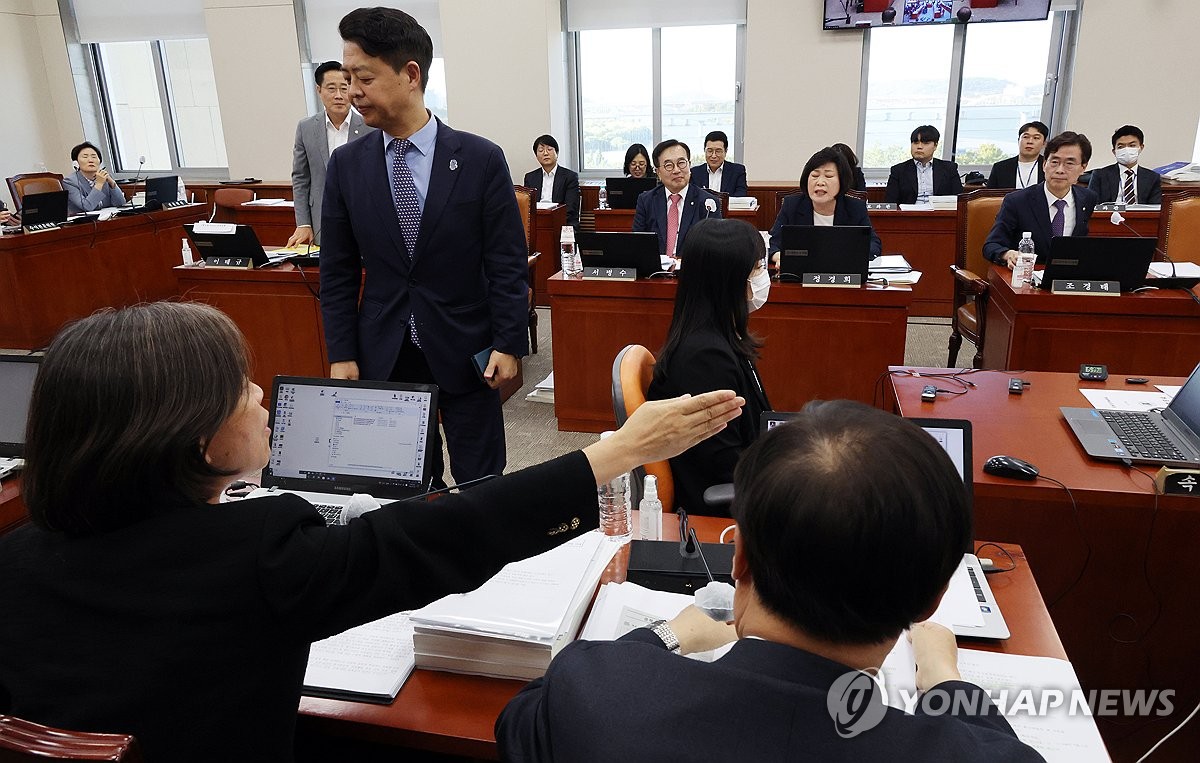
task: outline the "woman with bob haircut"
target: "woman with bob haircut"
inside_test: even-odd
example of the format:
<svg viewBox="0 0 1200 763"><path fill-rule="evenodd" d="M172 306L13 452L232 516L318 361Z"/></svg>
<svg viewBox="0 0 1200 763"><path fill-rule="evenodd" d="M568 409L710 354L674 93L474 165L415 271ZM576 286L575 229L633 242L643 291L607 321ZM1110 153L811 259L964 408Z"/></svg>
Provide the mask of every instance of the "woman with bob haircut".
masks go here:
<svg viewBox="0 0 1200 763"><path fill-rule="evenodd" d="M698 222L689 232L680 249L681 262L673 313L665 344L659 352L647 398L655 400L728 388L747 400L743 415L719 434L670 460L677 503L688 511L712 514L713 510L704 508L702 497L706 487L731 482L739 456L758 436L760 414L771 407L755 366L761 342L748 332L748 314L766 303L771 280L764 266L764 244L761 234L744 221L711 219Z"/></svg>
<svg viewBox="0 0 1200 763"><path fill-rule="evenodd" d="M673 456L734 419L742 403L729 391L642 407L611 439L435 502L388 505L341 526L327 526L314 507L290 493L221 504L220 495L232 479L259 471L269 460L270 436L260 388L250 381L247 344L230 318L201 304L157 303L98 313L65 328L50 345L36 381L29 417L23 492L33 523L0 538L0 711L45 724L79 730L133 733L150 761L291 760L294 727L310 643L397 611L419 607L448 593L472 590L509 562L539 553L597 526L596 486L645 461Z"/></svg>
<svg viewBox="0 0 1200 763"><path fill-rule="evenodd" d="M628 177L641 178L654 176L654 171L649 158L650 154L648 150L643 144L635 143L628 148L625 157L623 168L624 175Z"/></svg>
<svg viewBox="0 0 1200 763"><path fill-rule="evenodd" d="M782 227L788 225L865 226L871 230L870 258L874 259L882 253L881 241L874 231L869 218L866 203L847 194L853 187L853 176L847 159L834 148L827 147L818 151L808 160L801 174L802 192L785 197L770 233L770 251L773 256L781 249Z"/></svg>

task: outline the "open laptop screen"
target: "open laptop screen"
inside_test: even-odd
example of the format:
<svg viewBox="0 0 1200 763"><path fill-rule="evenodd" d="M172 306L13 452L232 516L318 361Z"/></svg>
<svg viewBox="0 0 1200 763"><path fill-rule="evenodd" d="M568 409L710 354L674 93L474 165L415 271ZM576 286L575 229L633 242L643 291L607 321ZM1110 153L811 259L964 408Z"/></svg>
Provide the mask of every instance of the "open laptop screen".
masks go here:
<svg viewBox="0 0 1200 763"><path fill-rule="evenodd" d="M271 459L263 474L263 487L270 485L291 489L331 493L366 492L378 498L396 498L422 491L428 480L431 428L436 405L436 387L430 385L332 380L295 377L275 377L270 415Z"/></svg>
<svg viewBox="0 0 1200 763"><path fill-rule="evenodd" d="M1200 436L1200 366L1199 364L1173 398L1167 409L1170 413L1179 418L1182 423L1195 435Z"/></svg>
<svg viewBox="0 0 1200 763"><path fill-rule="evenodd" d="M34 385L41 357L24 355L17 356L7 355L0 355L0 457L21 457L23 453L27 420Z"/></svg>

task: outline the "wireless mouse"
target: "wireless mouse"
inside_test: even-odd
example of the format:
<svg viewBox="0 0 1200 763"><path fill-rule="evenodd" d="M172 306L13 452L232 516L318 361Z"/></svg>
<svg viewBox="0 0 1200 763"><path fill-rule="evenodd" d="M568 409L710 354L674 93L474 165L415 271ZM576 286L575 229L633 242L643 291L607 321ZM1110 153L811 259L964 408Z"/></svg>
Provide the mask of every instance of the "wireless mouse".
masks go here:
<svg viewBox="0 0 1200 763"><path fill-rule="evenodd" d="M983 471L988 474L1001 477L1032 481L1036 479L1039 473L1038 468L1022 459L1005 455L997 455L988 459L983 466Z"/></svg>

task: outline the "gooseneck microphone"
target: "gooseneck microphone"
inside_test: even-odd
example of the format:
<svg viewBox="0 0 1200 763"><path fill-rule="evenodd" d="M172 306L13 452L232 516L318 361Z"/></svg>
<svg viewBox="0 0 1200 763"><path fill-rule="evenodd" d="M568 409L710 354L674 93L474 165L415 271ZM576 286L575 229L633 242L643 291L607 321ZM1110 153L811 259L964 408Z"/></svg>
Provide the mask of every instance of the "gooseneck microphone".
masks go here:
<svg viewBox="0 0 1200 763"><path fill-rule="evenodd" d="M147 158L143 155L139 155L139 166L137 172L135 176L130 182L139 182L141 179L140 174L143 167Z"/></svg>

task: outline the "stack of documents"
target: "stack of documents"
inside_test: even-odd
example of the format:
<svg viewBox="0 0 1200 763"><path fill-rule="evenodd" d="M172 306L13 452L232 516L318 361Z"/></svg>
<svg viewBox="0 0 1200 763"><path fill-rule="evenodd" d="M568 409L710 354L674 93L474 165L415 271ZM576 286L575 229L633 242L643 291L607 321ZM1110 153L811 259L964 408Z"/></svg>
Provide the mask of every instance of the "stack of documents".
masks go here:
<svg viewBox="0 0 1200 763"><path fill-rule="evenodd" d="M595 530L540 555L510 564L472 593L450 595L412 613L415 659L418 667L525 680L543 675L554 655L573 640L602 573L620 546L607 541L606 536Z"/></svg>
<svg viewBox="0 0 1200 763"><path fill-rule="evenodd" d="M414 668L412 629L408 614L403 611L312 644L303 685L303 693L310 696L382 703L386 704L392 701Z"/></svg>
<svg viewBox="0 0 1200 763"><path fill-rule="evenodd" d="M242 203L243 206L269 206L294 207L294 201L280 198L265 198L263 199L258 199Z"/></svg>
<svg viewBox="0 0 1200 763"><path fill-rule="evenodd" d="M929 197L929 203L934 210L957 210L958 195L944 195L940 196L934 195Z"/></svg>
<svg viewBox="0 0 1200 763"><path fill-rule="evenodd" d="M606 640L615 640L638 628L645 627L658 620L671 620L689 605L694 603L694 596L690 595L649 589L630 582L608 583L600 589L590 615L580 635L581 639L597 641ZM731 647L732 643L712 651L691 653L685 656L701 661L709 662L727 653Z"/></svg>
<svg viewBox="0 0 1200 763"><path fill-rule="evenodd" d="M730 196L728 202L728 208L731 210L753 210L758 208L758 201L756 197L751 196L741 197Z"/></svg>
<svg viewBox="0 0 1200 763"><path fill-rule="evenodd" d="M869 276L873 278L886 278L889 284L899 286L916 284L921 278L921 272L914 270L909 262L902 255L895 254L891 255L881 255L869 263Z"/></svg>
<svg viewBox="0 0 1200 763"><path fill-rule="evenodd" d="M535 385L532 391L525 396L527 401L554 404L554 385L553 372L544 379Z"/></svg>

